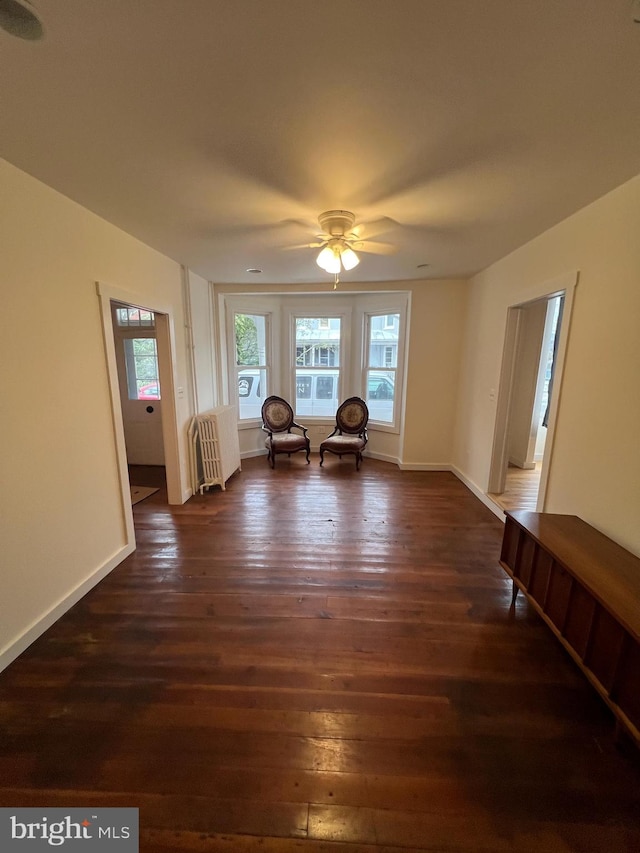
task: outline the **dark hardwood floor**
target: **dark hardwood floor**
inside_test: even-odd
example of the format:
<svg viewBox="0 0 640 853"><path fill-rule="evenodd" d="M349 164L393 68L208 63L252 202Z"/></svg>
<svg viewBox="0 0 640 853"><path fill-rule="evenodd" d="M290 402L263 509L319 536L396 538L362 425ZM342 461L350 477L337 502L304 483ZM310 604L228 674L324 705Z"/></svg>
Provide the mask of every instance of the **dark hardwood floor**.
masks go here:
<svg viewBox="0 0 640 853"><path fill-rule="evenodd" d="M128 465L129 482L133 486L144 486L158 488L166 488L166 470L164 466L154 465Z"/></svg>
<svg viewBox="0 0 640 853"><path fill-rule="evenodd" d="M640 851L640 773L637 753L617 750L609 713L553 637L521 598L510 614L511 585L498 562L503 525L452 474L400 472L390 465L365 458L359 473L352 459L327 458L324 469L300 455L279 458L273 472L264 458L247 460L226 487L168 508L164 490L133 507L139 548L0 676L0 806L139 806L142 852L233 851L252 853L409 853L417 851L629 853Z"/></svg>

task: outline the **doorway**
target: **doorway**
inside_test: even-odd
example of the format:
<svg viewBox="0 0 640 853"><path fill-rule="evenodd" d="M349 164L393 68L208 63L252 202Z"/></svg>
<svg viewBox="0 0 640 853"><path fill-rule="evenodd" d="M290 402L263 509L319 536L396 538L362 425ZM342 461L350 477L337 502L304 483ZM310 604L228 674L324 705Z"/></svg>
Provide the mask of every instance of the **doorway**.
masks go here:
<svg viewBox="0 0 640 853"><path fill-rule="evenodd" d="M153 312L155 316L156 341L160 384L162 397L161 418L168 504L181 506L191 493L182 487L180 447L176 406L176 396L181 396L182 388L176 388L174 334L172 306L159 304L141 305L135 295L98 281L96 285L99 299L110 392L115 445L117 455L122 509L127 543L135 547L135 536L127 462L127 454L124 431L113 322L112 302Z"/></svg>
<svg viewBox="0 0 640 853"><path fill-rule="evenodd" d="M166 479L162 422L162 396L159 371L155 314L151 311L112 300L111 310L121 407L132 504L137 504L166 486Z"/></svg>
<svg viewBox="0 0 640 853"><path fill-rule="evenodd" d="M487 496L503 510L544 511L548 474L552 451L555 419L560 391L570 312L575 281L572 286L509 306L507 320L491 468Z"/></svg>

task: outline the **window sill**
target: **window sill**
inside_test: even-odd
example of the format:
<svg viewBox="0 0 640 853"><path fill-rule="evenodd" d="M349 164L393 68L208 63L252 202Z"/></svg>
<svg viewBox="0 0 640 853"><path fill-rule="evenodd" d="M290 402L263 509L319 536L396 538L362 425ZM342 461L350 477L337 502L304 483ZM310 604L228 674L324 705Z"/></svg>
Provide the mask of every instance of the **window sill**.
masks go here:
<svg viewBox="0 0 640 853"><path fill-rule="evenodd" d="M238 420L237 426L239 430L262 428L262 419L245 419L243 420Z"/></svg>
<svg viewBox="0 0 640 853"><path fill-rule="evenodd" d="M369 420L367 427L367 431L376 431L399 435L400 433L400 429L392 424L386 424L381 422L377 422Z"/></svg>

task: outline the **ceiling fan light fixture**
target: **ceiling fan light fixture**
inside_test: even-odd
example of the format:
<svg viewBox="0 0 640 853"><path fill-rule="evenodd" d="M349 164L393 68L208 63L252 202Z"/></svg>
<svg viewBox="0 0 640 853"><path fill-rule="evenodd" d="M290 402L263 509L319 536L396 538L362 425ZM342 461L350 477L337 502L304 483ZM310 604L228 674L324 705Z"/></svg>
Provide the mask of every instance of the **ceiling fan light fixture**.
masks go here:
<svg viewBox="0 0 640 853"><path fill-rule="evenodd" d="M325 272L332 274L338 274L341 268L340 255L333 247L325 246L317 256L316 262Z"/></svg>
<svg viewBox="0 0 640 853"><path fill-rule="evenodd" d="M345 270L350 270L356 267L360 261L357 255L349 246L345 246L341 252L340 259Z"/></svg>

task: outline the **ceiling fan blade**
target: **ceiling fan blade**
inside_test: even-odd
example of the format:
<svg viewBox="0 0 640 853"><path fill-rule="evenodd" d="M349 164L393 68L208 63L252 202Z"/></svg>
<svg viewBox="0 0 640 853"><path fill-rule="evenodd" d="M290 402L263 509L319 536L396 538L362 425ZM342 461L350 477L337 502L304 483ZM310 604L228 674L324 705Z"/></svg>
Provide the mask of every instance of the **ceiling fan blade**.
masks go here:
<svg viewBox="0 0 640 853"><path fill-rule="evenodd" d="M285 251L293 250L313 248L319 248L326 245L327 240L322 242L316 242L293 245L283 247Z"/></svg>
<svg viewBox="0 0 640 853"><path fill-rule="evenodd" d="M367 239L371 239L393 230L398 227L398 222L388 217L384 216L371 220L367 220L360 222L353 228L348 236L351 238L360 240Z"/></svg>
<svg viewBox="0 0 640 853"><path fill-rule="evenodd" d="M373 241L363 241L361 240L352 242L351 244L354 251L382 255L390 255L394 254L398 251L398 247L393 244Z"/></svg>

